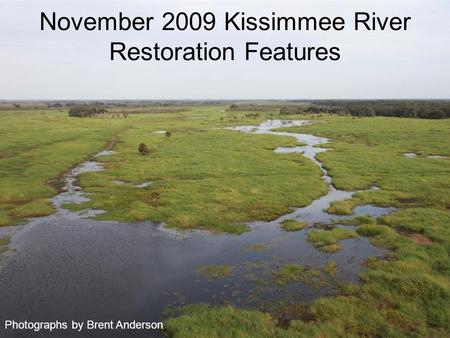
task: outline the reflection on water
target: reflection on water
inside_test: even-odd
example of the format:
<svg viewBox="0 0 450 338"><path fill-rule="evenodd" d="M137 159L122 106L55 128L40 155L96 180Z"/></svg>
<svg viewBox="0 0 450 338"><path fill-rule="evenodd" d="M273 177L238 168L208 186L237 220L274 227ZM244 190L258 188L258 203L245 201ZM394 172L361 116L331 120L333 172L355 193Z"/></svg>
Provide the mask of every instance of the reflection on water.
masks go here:
<svg viewBox="0 0 450 338"><path fill-rule="evenodd" d="M271 120L260 125L231 128L237 131L260 134L264 133L294 137L305 145L290 148L278 147L276 153L296 152L309 158L321 168L324 180L329 184L329 192L305 207L295 209L289 214L270 222L251 221L252 231L241 235L217 235L196 231L181 234L149 221L129 224L109 221L97 221L88 218L102 211L96 210L85 210L81 212L72 212L61 208L66 203L80 203L89 199L76 184L76 177L83 172L104 170L100 162L92 161L84 162L64 176L65 190L52 200L57 212L50 216L32 219L12 237L11 252L7 256L0 271L0 320L13 318L17 320L129 320L159 320L166 305L199 302L218 304L229 303L239 306L271 309L271 304L294 300L307 303L321 296L335 292L335 283L331 281L318 285L305 282L292 284L281 287L274 282L272 273L286 263L297 263L320 269L332 260L338 266L333 281L356 282L362 269L362 263L368 256L383 256L385 251L372 245L363 237L341 241L341 251L331 254L318 251L307 241L307 235L314 223L327 223L339 217L323 212L334 201L350 198L354 192L336 190L327 172L316 158L316 154L327 150L316 146L328 141L313 135L271 131L282 126L304 125L306 121L289 121ZM232 275L210 281L196 271L203 264L229 264L232 268ZM304 230L286 233L278 225L285 219L297 219L309 224ZM367 205L355 208L355 215L381 216L394 210ZM97 332L97 336L111 337L121 332ZM126 336L149 334L145 332L130 331ZM112 155L112 152L101 152L95 157ZM11 231L12 227L4 227L1 231ZM149 181L135 188L143 188Z"/></svg>

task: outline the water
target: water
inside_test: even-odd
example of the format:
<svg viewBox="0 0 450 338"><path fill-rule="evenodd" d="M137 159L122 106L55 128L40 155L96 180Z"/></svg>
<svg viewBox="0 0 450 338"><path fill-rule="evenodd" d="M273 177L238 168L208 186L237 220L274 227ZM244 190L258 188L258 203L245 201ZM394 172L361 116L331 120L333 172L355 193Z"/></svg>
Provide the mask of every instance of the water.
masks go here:
<svg viewBox="0 0 450 338"><path fill-rule="evenodd" d="M328 194L271 222L250 222L251 231L242 235L216 235L199 231L180 233L151 222L144 222L128 224L109 221L99 221L88 219L102 210L67 211L61 207L64 203L80 203L89 199L76 184L76 177L83 172L104 170L102 164L96 161L101 156L109 156L112 152L101 152L91 161L85 162L64 175L64 190L52 200L57 212L50 216L32 219L23 227L2 227L0 233L13 233L11 245L0 270L0 320L10 319L39 321L64 320L126 320L159 321L166 305L205 302L216 304L230 303L237 306L263 308L271 311L280 302L298 301L308 303L321 296L335 293L335 281L357 282L365 259L371 256L383 256L386 251L375 247L364 237L341 241L342 250L332 254L320 252L307 241L307 235L315 222L327 223L339 217L323 212L332 201L350 198L355 193L334 189L331 179L315 155L328 149L314 146L326 143L326 139L311 135L271 131L282 126L304 125L305 121L282 121L272 120L257 126L235 127L236 131L260 134L264 133L294 137L305 145L291 148L279 147L274 152L296 152L314 161L322 170L324 179L329 185ZM286 263L307 264L311 269L324 267L330 261L337 262L336 278L324 276L322 285L304 282L280 287L274 283L272 272ZM232 266L233 275L212 281L198 273L197 268L205 264L227 264ZM305 230L287 233L280 229L279 223L285 219L299 219L309 224ZM394 209L366 205L355 208L355 215L367 214L377 216L389 213ZM149 331L100 331L91 332L91 336L149 336ZM58 337L74 335L73 331L58 332ZM150 332L156 336L161 336L162 332Z"/></svg>
<svg viewBox="0 0 450 338"><path fill-rule="evenodd" d="M403 156L407 158L416 158L420 155L419 154L411 152L407 152L409 153L404 153ZM440 155L429 155L425 157L427 158L434 159L446 159L447 157L448 156Z"/></svg>
<svg viewBox="0 0 450 338"><path fill-rule="evenodd" d="M135 185L135 187L140 188L145 188L151 185L153 182L143 182L143 183Z"/></svg>
<svg viewBox="0 0 450 338"><path fill-rule="evenodd" d="M257 126L245 126L228 128L236 131L259 134L269 134L273 135L295 137L297 141L305 145L293 147L279 147L274 150L277 153L298 153L308 158L318 165L323 174L322 178L328 185L328 194L315 200L308 206L301 208L297 208L291 213L283 216L271 222L256 222L259 224L265 223L275 225L287 219L293 219L300 220L309 224L320 223L328 223L337 219L348 218L348 216L340 216L329 214L324 211L328 208L333 201L350 199L357 191L347 191L337 190L332 183L332 179L320 161L316 158L317 154L330 150L329 149L316 146L327 143L328 139L308 134L292 133L272 130L284 127L302 126L310 122L302 120L269 120ZM359 215L367 215L376 217L388 214L392 212L395 208L387 208L375 207L370 205L356 207L352 216ZM373 187L373 191L379 188Z"/></svg>
<svg viewBox="0 0 450 338"><path fill-rule="evenodd" d="M142 182L144 183L136 184L135 183L134 187L141 188L145 188L151 185L154 182ZM129 184L128 182L120 180L115 180L114 183L118 185L125 185Z"/></svg>

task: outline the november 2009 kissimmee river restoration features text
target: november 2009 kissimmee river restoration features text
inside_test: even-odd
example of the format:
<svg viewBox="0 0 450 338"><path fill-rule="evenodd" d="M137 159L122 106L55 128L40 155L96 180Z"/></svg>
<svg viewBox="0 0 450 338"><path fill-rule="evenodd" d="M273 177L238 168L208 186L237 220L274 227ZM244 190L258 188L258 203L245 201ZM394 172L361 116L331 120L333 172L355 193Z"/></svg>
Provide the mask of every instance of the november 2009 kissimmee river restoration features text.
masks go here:
<svg viewBox="0 0 450 338"><path fill-rule="evenodd" d="M350 24L341 16L282 16L273 11L264 16L254 16L243 11L218 13L210 12L162 12L160 16L128 16L121 12L111 16L66 16L53 12L40 12L40 31L82 31L86 32L119 31L142 31L155 32L156 30L170 32L211 32L215 31L228 32L321 32L352 30L357 34L364 32L382 31L400 32L408 30L412 18L408 16L385 16L380 13L360 11L352 12ZM267 45L259 41L245 41L242 46L222 46L206 41L201 41L188 45L171 45L165 41L144 42L138 46L129 44L125 41L110 41L108 54L110 61L233 61L239 59L249 61L338 61L342 56L342 48L336 45L326 46L317 46L305 45L298 41L287 42L282 45ZM221 40L218 36L211 35L211 39ZM151 33L148 38L153 38Z"/></svg>

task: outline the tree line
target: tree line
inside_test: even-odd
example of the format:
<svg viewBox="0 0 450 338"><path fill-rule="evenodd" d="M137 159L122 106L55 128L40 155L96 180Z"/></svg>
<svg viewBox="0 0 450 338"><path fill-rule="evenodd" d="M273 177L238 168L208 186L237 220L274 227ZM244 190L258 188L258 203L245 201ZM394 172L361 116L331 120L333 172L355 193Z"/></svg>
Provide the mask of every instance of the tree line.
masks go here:
<svg viewBox="0 0 450 338"><path fill-rule="evenodd" d="M327 113L357 116L388 116L414 118L435 119L442 119L450 117L450 100L361 100L318 100L316 101L311 101L310 104L295 105L291 106L289 105L283 106L280 110L280 114L284 115L308 113Z"/></svg>
<svg viewBox="0 0 450 338"><path fill-rule="evenodd" d="M70 108L69 113L68 113L70 117L91 117L99 115L107 114L108 113L107 109L103 107L99 107L88 105L80 105L78 106L74 106Z"/></svg>

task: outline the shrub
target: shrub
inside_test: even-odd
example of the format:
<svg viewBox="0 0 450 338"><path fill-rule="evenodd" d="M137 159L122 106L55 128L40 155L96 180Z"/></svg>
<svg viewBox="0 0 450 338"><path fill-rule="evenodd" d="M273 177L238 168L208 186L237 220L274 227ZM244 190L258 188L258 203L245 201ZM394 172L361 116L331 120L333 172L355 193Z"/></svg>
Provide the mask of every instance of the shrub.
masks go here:
<svg viewBox="0 0 450 338"><path fill-rule="evenodd" d="M140 143L139 147L138 148L139 153L142 155L148 155L150 152L149 148L147 147L145 143Z"/></svg>

